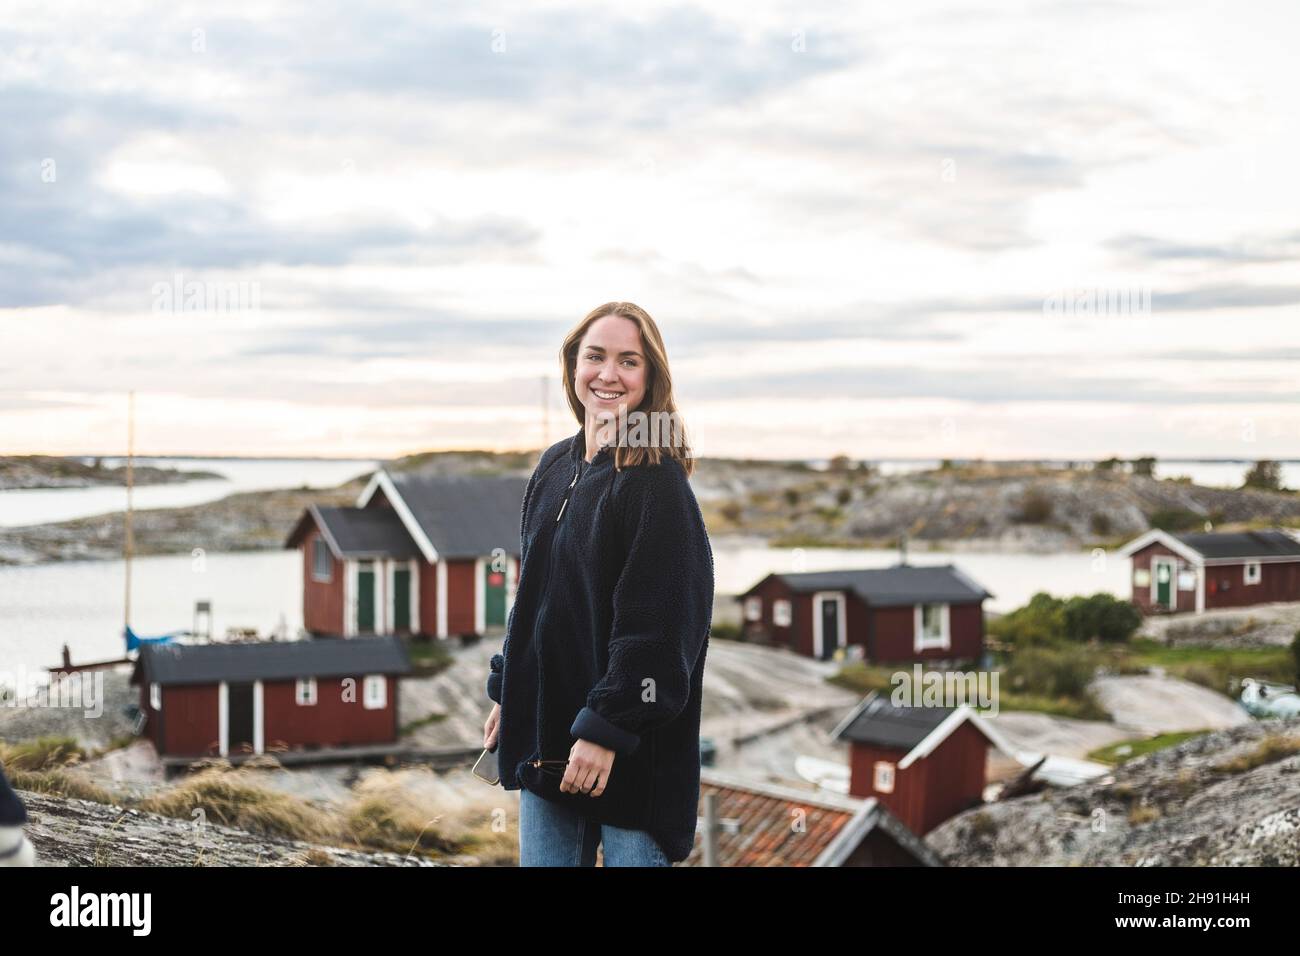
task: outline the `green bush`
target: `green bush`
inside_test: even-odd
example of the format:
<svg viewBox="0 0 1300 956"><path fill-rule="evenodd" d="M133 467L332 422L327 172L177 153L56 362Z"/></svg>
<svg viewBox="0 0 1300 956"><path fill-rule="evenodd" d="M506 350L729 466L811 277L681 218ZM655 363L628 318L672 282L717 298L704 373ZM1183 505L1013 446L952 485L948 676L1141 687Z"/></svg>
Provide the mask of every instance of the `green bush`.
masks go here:
<svg viewBox="0 0 1300 956"><path fill-rule="evenodd" d="M1019 523L1041 524L1047 521L1052 512L1052 502L1041 490L1031 489L1023 497L1019 511L1013 518Z"/></svg>
<svg viewBox="0 0 1300 956"><path fill-rule="evenodd" d="M1064 622L1063 611L1065 602L1044 592L1034 594L1028 604L991 621L988 626L989 633L994 637L1023 647L1054 643L1064 635Z"/></svg>
<svg viewBox="0 0 1300 956"><path fill-rule="evenodd" d="M1259 460L1251 467L1244 477L1242 488L1276 491L1283 490L1281 482L1281 467L1277 462L1269 460Z"/></svg>
<svg viewBox="0 0 1300 956"><path fill-rule="evenodd" d="M1093 677L1098 663L1097 654L1084 647L1067 646L1055 648L1033 647L1019 649L1012 654L1005 671L1013 690L1037 693L1055 697L1080 697Z"/></svg>
<svg viewBox="0 0 1300 956"><path fill-rule="evenodd" d="M1132 603L1118 599L1108 593L1098 592L1089 597L1075 597L1066 602L1062 613L1065 633L1070 640L1083 642L1095 637L1108 642L1126 642L1136 631L1142 623L1141 614Z"/></svg>
<svg viewBox="0 0 1300 956"><path fill-rule="evenodd" d="M1151 527L1171 532L1176 532L1200 529L1204 524L1206 518L1189 510L1178 508L1163 508L1155 511L1147 518Z"/></svg>
<svg viewBox="0 0 1300 956"><path fill-rule="evenodd" d="M1291 643L1290 648L1295 664L1296 681L1300 683L1300 630L1297 630Z"/></svg>

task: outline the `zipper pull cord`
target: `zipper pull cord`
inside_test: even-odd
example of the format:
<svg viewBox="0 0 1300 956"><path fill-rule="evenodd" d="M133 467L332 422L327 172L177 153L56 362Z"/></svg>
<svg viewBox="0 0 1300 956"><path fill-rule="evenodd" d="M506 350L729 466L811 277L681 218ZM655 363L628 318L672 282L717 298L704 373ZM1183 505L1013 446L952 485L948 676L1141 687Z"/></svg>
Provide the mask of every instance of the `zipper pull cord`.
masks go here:
<svg viewBox="0 0 1300 956"><path fill-rule="evenodd" d="M560 509L556 519L558 524L564 512L566 506L569 499L569 495L576 484L580 473L581 465L575 467L574 477L566 492Z"/></svg>

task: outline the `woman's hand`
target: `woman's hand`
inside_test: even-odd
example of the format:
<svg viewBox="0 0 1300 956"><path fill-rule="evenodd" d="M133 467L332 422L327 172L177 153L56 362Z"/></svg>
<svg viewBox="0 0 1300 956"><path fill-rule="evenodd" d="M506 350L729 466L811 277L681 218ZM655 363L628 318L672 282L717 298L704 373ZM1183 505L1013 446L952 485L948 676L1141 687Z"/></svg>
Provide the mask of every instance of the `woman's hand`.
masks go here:
<svg viewBox="0 0 1300 956"><path fill-rule="evenodd" d="M484 748L491 751L496 745L498 733L500 717L500 704L495 702L492 710L484 725Z"/></svg>
<svg viewBox="0 0 1300 956"><path fill-rule="evenodd" d="M565 774L560 785L560 792L587 793L592 797L598 797L604 792L616 753L590 741L578 739L571 749Z"/></svg>

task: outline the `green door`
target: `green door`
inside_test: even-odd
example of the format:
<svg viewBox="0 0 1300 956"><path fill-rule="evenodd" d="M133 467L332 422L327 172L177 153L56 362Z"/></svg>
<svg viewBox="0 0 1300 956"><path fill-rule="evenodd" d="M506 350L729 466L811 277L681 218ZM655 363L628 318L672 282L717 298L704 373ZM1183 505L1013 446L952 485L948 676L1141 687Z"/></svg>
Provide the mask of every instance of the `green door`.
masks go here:
<svg viewBox="0 0 1300 956"><path fill-rule="evenodd" d="M1167 608L1172 607L1171 595L1172 591L1172 570L1169 564L1161 562L1156 565L1156 580L1157 584L1156 599L1158 604Z"/></svg>
<svg viewBox="0 0 1300 956"><path fill-rule="evenodd" d="M486 579L485 584L485 626L504 626L506 622L506 588L504 571L494 571L490 564L485 566Z"/></svg>
<svg viewBox="0 0 1300 956"><path fill-rule="evenodd" d="M375 574L372 566L364 565L359 568L358 575L357 618L357 632L362 633L373 633L375 629Z"/></svg>
<svg viewBox="0 0 1300 956"><path fill-rule="evenodd" d="M394 631L399 632L409 632L411 623L410 606L410 569L395 569L394 574Z"/></svg>

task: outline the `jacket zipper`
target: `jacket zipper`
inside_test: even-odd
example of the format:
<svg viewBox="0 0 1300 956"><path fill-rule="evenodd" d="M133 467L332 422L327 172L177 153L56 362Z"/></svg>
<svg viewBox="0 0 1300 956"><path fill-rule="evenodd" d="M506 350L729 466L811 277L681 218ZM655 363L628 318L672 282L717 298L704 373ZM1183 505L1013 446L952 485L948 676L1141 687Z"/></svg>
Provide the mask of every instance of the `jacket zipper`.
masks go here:
<svg viewBox="0 0 1300 956"><path fill-rule="evenodd" d="M540 767L542 728L541 724L543 707L542 708L540 675L542 655L539 645L536 649L539 671L539 703L535 730L536 734L536 757L525 760L524 764L536 767ZM543 602L549 602L549 582L554 562L554 534L552 534L548 547L546 573L541 592L541 598ZM570 496L580 477L582 471L581 462L575 466L573 478L565 492L556 520L559 522L565 510ZM535 640L540 644L540 635L535 635ZM545 608L545 603L539 606L539 612Z"/></svg>
<svg viewBox="0 0 1300 956"><path fill-rule="evenodd" d="M581 474L581 462L575 468L574 477L565 493L560 510L557 514L556 522L559 522L564 512L571 493L577 482Z"/></svg>

